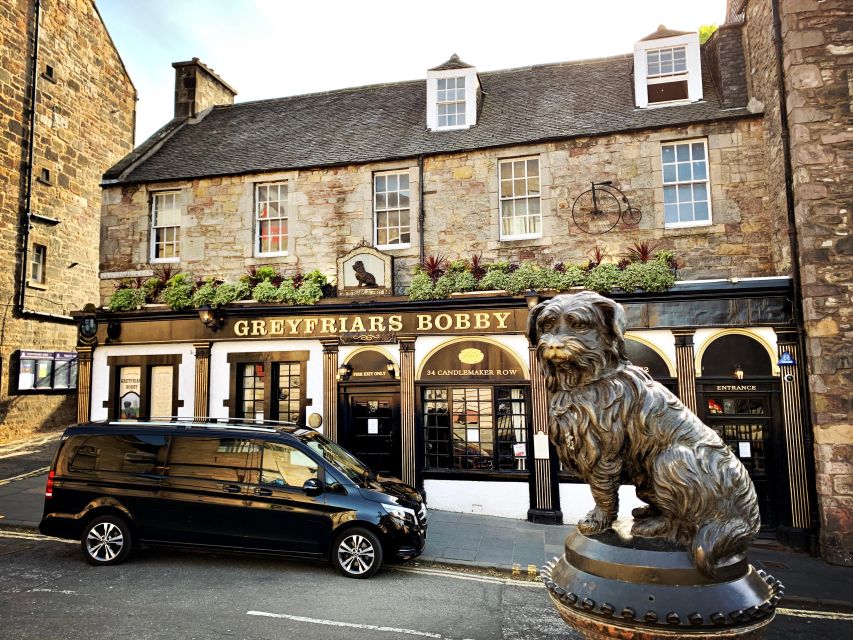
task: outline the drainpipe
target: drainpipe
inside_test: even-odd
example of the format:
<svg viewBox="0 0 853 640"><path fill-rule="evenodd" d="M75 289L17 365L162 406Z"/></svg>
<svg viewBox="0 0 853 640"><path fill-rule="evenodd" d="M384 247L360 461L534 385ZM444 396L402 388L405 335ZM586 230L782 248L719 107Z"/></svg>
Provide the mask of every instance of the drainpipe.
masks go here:
<svg viewBox="0 0 853 640"><path fill-rule="evenodd" d="M419 246L419 264L423 264L425 257L425 241L424 237L425 215L424 192L425 194L424 183L424 156L419 154L418 159L419 183L419 201L418 224Z"/></svg>
<svg viewBox="0 0 853 640"><path fill-rule="evenodd" d="M32 55L30 59L31 69L28 117L28 141L25 188L24 193L24 208L21 220L21 259L18 288L15 304L15 311L22 317L31 317L66 323L75 323L74 319L69 316L30 310L26 309L26 292L28 268L30 230L32 215L32 187L34 172L34 154L37 96L37 86L39 63L40 16L41 0L34 0L34 25Z"/></svg>
<svg viewBox="0 0 853 640"><path fill-rule="evenodd" d="M784 81L783 46L779 0L771 0L771 9L779 101L782 149L783 153L787 220L791 255L794 296L793 313L797 334L801 362L805 383L801 390L803 397L803 408L810 408L811 404L806 349L799 246L798 241L798 229L796 224L789 126L787 112L787 94ZM810 536L811 552L816 556L818 544L817 532L819 525L817 514L817 498L814 487L809 487L812 532ZM804 429L804 446L806 458L806 472L808 477L815 477L813 431L813 429ZM810 409L803 411L806 424L812 425Z"/></svg>

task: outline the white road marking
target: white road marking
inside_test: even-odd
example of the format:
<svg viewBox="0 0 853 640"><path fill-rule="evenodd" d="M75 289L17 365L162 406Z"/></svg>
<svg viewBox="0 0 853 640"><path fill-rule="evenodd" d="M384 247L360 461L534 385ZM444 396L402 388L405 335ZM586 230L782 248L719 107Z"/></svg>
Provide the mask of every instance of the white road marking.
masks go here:
<svg viewBox="0 0 853 640"><path fill-rule="evenodd" d="M27 590L28 593L33 593L37 592L42 593L50 593L70 595L76 595L76 591L68 590L61 590L42 588L36 588Z"/></svg>
<svg viewBox="0 0 853 640"><path fill-rule="evenodd" d="M36 447L58 439L62 436L62 433L57 433L45 437L39 440L35 439L30 439L20 442L12 444L0 446L0 459L22 455L34 452L30 447Z"/></svg>
<svg viewBox="0 0 853 640"><path fill-rule="evenodd" d="M781 615L815 619L853 621L853 614L849 613L830 612L811 610L803 610L783 608L777 608L777 613Z"/></svg>
<svg viewBox="0 0 853 640"><path fill-rule="evenodd" d="M16 481L38 476L48 472L51 468L49 466L27 472L8 478L0 479L0 486Z"/></svg>
<svg viewBox="0 0 853 640"><path fill-rule="evenodd" d="M455 571L437 569L414 567L387 567L388 570L411 573L431 575L459 580L480 582L513 586L540 588L544 587L544 583L538 582L515 580L510 578L454 572Z"/></svg>
<svg viewBox="0 0 853 640"><path fill-rule="evenodd" d="M440 634L409 629L365 624L353 623L285 614L257 611L248 611L246 615L292 620L292 621L329 626L378 631L422 637L431 638L438 640L453 640Z"/></svg>
<svg viewBox="0 0 853 640"><path fill-rule="evenodd" d="M50 541L71 544L78 544L78 542L73 540L69 540L51 537L36 533L32 533L19 531L0 530L0 538L11 539L16 539L36 541Z"/></svg>

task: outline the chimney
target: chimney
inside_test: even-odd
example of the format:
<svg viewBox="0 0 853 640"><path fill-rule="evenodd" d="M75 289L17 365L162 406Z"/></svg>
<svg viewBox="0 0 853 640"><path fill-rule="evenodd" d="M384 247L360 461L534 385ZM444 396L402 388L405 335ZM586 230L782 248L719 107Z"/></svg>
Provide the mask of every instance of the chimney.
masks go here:
<svg viewBox="0 0 853 640"><path fill-rule="evenodd" d="M175 78L175 90L174 113L175 118L183 118L194 117L199 113L215 105L229 105L234 103L234 96L238 93L212 70L198 59L194 58L190 61L172 63L176 71Z"/></svg>
<svg viewBox="0 0 853 640"><path fill-rule="evenodd" d="M723 23L703 46L702 50L710 68L715 85L720 95L722 107L726 109L746 106L749 99L746 72L746 63L742 39L743 22Z"/></svg>

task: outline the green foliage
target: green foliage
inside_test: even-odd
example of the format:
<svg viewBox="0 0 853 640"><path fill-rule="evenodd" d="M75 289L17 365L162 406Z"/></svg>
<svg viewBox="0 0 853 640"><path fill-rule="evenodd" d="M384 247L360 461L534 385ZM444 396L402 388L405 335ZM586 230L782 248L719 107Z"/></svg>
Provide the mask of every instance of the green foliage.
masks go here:
<svg viewBox="0 0 853 640"><path fill-rule="evenodd" d="M284 279L277 289L274 301L289 304L295 304L297 297L297 289L294 287L293 280L289 279Z"/></svg>
<svg viewBox="0 0 853 640"><path fill-rule="evenodd" d="M665 263L656 260L642 263L633 263L621 272L619 286L626 291L642 290L649 292L660 292L669 289L675 283L675 277L670 269Z"/></svg>
<svg viewBox="0 0 853 640"><path fill-rule="evenodd" d="M450 293L453 293L455 289L455 277L451 274L440 276L435 282L433 288L433 299L444 299L449 297Z"/></svg>
<svg viewBox="0 0 853 640"><path fill-rule="evenodd" d="M318 269L315 269L304 276L303 283L308 282L315 283L318 287L322 287L328 284L328 280L327 276Z"/></svg>
<svg viewBox="0 0 853 640"><path fill-rule="evenodd" d="M182 310L191 308L193 305L193 293L196 285L188 274L179 273L173 276L168 280L161 294L161 298L172 310Z"/></svg>
<svg viewBox="0 0 853 640"><path fill-rule="evenodd" d="M548 279L546 274L546 270L531 262L525 262L517 269L509 274L507 285L505 288L510 295L516 295L527 291L531 289L536 290L548 288Z"/></svg>
<svg viewBox="0 0 853 640"><path fill-rule="evenodd" d="M298 305L315 305L323 296L322 288L317 282L305 279L296 291L295 302Z"/></svg>
<svg viewBox="0 0 853 640"><path fill-rule="evenodd" d="M463 272L468 271L469 267L468 261L464 259L457 259L450 262L447 271L452 274L458 274Z"/></svg>
<svg viewBox="0 0 853 640"><path fill-rule="evenodd" d="M454 292L467 292L475 290L477 287L477 282L473 274L468 271L462 271L454 275Z"/></svg>
<svg viewBox="0 0 853 640"><path fill-rule="evenodd" d="M142 288L145 293L146 301L154 303L157 299L163 287L163 283L160 278L155 277L151 277L144 281Z"/></svg>
<svg viewBox="0 0 853 640"><path fill-rule="evenodd" d="M509 274L505 271L498 269L493 269L489 268L483 277L479 282L477 287L481 290L504 290L507 288L509 281Z"/></svg>
<svg viewBox="0 0 853 640"><path fill-rule="evenodd" d="M114 292L109 301L109 307L110 311L127 311L141 308L145 303L145 293L144 289L134 288L120 288Z"/></svg>
<svg viewBox="0 0 853 640"><path fill-rule="evenodd" d="M252 298L259 302L273 302L277 301L278 289L270 280L264 279L252 289Z"/></svg>
<svg viewBox="0 0 853 640"><path fill-rule="evenodd" d="M410 288L409 293L411 300L430 300L435 299L433 289L434 289L432 280L427 273L420 271L414 275Z"/></svg>
<svg viewBox="0 0 853 640"><path fill-rule="evenodd" d="M198 308L205 306L214 306L214 300L216 295L217 289L215 281L208 279L205 283L194 292L192 296L192 306Z"/></svg>
<svg viewBox="0 0 853 640"><path fill-rule="evenodd" d="M277 271L274 266L264 265L257 268L255 272L255 277L261 281L266 280L270 280L278 275Z"/></svg>
<svg viewBox="0 0 853 640"><path fill-rule="evenodd" d="M620 277L621 273L617 266L611 263L602 263L592 268L587 274L584 284L586 288L599 293L606 293L619 285Z"/></svg>
<svg viewBox="0 0 853 640"><path fill-rule="evenodd" d="M698 30L699 35L699 39L700 45L703 44L717 31L718 27L717 25L701 25Z"/></svg>
<svg viewBox="0 0 853 640"><path fill-rule="evenodd" d="M496 261L489 264L485 267L488 274L494 271L505 273L509 273L510 269L510 263L507 261Z"/></svg>
<svg viewBox="0 0 853 640"><path fill-rule="evenodd" d="M226 283L222 284L217 287L212 301L211 306L216 307L220 307L232 302L248 297L251 292L248 283L241 281L235 284L231 283Z"/></svg>

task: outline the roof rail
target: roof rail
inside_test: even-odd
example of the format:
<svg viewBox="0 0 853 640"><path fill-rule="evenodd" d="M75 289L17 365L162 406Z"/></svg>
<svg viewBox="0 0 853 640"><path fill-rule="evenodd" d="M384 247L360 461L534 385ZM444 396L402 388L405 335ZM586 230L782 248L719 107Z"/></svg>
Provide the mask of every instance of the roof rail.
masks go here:
<svg viewBox="0 0 853 640"><path fill-rule="evenodd" d="M194 418L174 416L153 417L145 420L122 421L116 420L105 421L101 424L107 424L111 426L130 427L140 425L170 427L178 427L190 429L219 429L244 431L277 432L277 427L288 426L301 426L297 423L286 421L260 420L250 420L238 418Z"/></svg>

